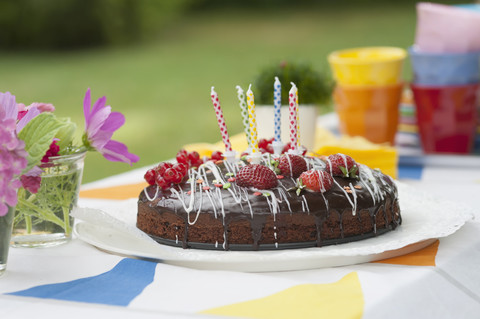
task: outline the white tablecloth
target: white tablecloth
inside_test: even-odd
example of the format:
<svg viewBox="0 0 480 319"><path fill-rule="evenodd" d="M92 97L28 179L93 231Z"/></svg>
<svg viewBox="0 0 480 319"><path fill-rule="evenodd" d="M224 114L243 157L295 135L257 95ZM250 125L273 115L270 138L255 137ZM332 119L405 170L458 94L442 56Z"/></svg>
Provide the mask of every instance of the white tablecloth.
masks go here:
<svg viewBox="0 0 480 319"><path fill-rule="evenodd" d="M84 318L93 315L97 318L104 316L119 318L214 318L223 317L273 318L480 318L480 214L476 209L476 219L468 222L457 232L436 242L423 250L400 258L378 263L368 263L329 268L295 271L252 273L229 271L199 270L121 256L104 252L76 238L66 245L43 249L11 248L7 272L0 280L0 319L25 318ZM400 166L399 179L419 190L477 208L480 194L480 167L453 164L445 166ZM141 182L145 169L139 169L83 186L84 190L124 185ZM80 206L99 206L118 205L118 201L110 199L80 199Z"/></svg>

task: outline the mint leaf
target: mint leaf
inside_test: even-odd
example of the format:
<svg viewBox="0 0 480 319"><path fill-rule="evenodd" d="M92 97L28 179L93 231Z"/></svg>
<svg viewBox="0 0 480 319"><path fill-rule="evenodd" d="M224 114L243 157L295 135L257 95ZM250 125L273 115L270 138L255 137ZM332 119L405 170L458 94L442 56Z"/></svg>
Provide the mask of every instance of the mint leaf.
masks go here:
<svg viewBox="0 0 480 319"><path fill-rule="evenodd" d="M38 115L34 118L19 132L18 137L25 142L25 149L28 153L28 164L23 172L27 172L40 162L40 161L45 154L57 133L64 124L57 119L52 113L45 112Z"/></svg>
<svg viewBox="0 0 480 319"><path fill-rule="evenodd" d="M62 123L61 127L55 135L55 138L58 138L57 145L59 146L60 150L64 150L65 149L73 142L73 138L76 130L76 124L72 122L71 122L70 118L57 118L60 123Z"/></svg>

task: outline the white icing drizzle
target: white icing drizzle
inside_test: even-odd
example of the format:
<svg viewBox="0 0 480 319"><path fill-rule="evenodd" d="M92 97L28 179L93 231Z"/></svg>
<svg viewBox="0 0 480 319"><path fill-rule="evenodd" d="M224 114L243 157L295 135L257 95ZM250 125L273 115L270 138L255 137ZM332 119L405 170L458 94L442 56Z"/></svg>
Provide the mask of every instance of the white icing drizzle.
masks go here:
<svg viewBox="0 0 480 319"><path fill-rule="evenodd" d="M278 202L281 203L284 201L285 201L290 212L292 212L289 201L288 200L286 191L285 187L282 188L278 187L277 190L279 194L280 199L277 198Z"/></svg>
<svg viewBox="0 0 480 319"><path fill-rule="evenodd" d="M143 190L146 197L149 201L152 201L156 199L158 195L159 189L158 185L157 187L156 185L156 192L153 198L149 198L151 197L149 196L147 191L147 187L143 188L145 189Z"/></svg>
<svg viewBox="0 0 480 319"><path fill-rule="evenodd" d="M375 200L383 200L384 198L383 192L381 190L373 174L373 171L368 167L364 165L360 164L360 174L359 174L361 182L366 186L368 191L371 193L372 197L374 200L374 204L376 203ZM368 186L367 182L368 182L372 185L373 191Z"/></svg>
<svg viewBox="0 0 480 319"><path fill-rule="evenodd" d="M356 190L352 184L353 183L349 183L350 190L352 191L352 194L354 202L354 207L352 211L352 215L355 216L357 211L357 197Z"/></svg>
<svg viewBox="0 0 480 319"><path fill-rule="evenodd" d="M304 201L307 212L311 212L310 211L307 200L306 199L304 195L302 195L303 203ZM322 195L323 197L323 192ZM303 207L303 204L302 205Z"/></svg>
<svg viewBox="0 0 480 319"><path fill-rule="evenodd" d="M324 200L326 207L327 213L329 210L329 205L328 201L323 194L322 192L321 194Z"/></svg>
<svg viewBox="0 0 480 319"><path fill-rule="evenodd" d="M355 205L354 203L350 198L348 194L344 188L334 179L333 178L334 183L338 186L338 188L342 190L345 195L346 198L349 202L352 207L353 210L355 210Z"/></svg>
<svg viewBox="0 0 480 319"><path fill-rule="evenodd" d="M226 231L224 231L223 236L224 241L223 242L222 246L225 251L226 245Z"/></svg>
<svg viewBox="0 0 480 319"><path fill-rule="evenodd" d="M277 198L274 192L269 190L255 190L260 192L270 194L270 196L266 196L272 213L273 213L274 221L276 214L280 211L280 207L279 207ZM271 197L271 201L270 199Z"/></svg>

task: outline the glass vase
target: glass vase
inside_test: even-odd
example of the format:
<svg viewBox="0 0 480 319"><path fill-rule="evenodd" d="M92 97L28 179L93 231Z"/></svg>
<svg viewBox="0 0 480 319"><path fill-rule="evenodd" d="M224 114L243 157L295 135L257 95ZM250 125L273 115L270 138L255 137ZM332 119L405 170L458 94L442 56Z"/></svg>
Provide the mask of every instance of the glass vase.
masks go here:
<svg viewBox="0 0 480 319"><path fill-rule="evenodd" d="M6 215L0 217L0 276L4 275L7 265L8 253L10 244L10 240L12 232L12 228L15 211L15 207L8 207L8 211Z"/></svg>
<svg viewBox="0 0 480 319"><path fill-rule="evenodd" d="M72 236L72 228L74 220L70 213L77 203L79 190L83 173L85 152L68 155L52 157L40 166L43 171L41 175L41 183L38 192L34 194L22 188L18 190L18 201L15 214L11 244L15 247L47 247L56 246L70 241Z"/></svg>

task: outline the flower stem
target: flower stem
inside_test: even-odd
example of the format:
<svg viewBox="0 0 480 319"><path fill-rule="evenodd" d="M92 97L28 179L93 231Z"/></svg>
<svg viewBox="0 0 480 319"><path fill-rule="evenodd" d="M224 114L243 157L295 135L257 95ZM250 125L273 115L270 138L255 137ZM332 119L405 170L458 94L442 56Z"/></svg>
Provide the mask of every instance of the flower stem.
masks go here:
<svg viewBox="0 0 480 319"><path fill-rule="evenodd" d="M32 230L32 223L31 216L29 215L25 215L24 217L25 221L25 225L27 234L31 234Z"/></svg>
<svg viewBox="0 0 480 319"><path fill-rule="evenodd" d="M63 216L64 224L63 228L64 228L66 236L71 234L71 229L69 211L68 207L62 206Z"/></svg>

